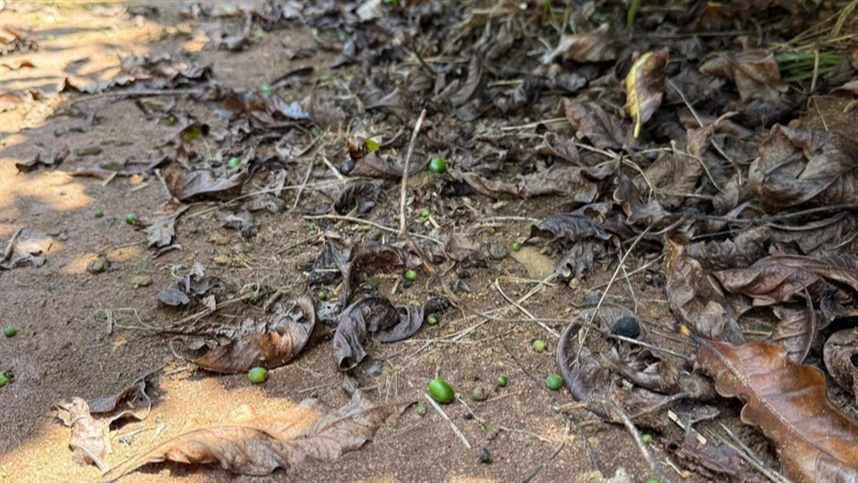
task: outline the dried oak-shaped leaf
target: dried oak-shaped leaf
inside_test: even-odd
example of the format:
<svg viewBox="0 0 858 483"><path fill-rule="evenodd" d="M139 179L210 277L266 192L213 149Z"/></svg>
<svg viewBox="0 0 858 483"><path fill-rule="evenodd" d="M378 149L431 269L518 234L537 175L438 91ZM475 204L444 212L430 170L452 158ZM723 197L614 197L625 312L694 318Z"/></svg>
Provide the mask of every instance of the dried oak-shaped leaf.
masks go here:
<svg viewBox="0 0 858 483"><path fill-rule="evenodd" d="M27 228L17 230L12 236L12 239L7 243L5 243L4 252L0 252L0 270L9 270L20 267L29 266L38 268L45 264L46 258L44 254L53 242L51 237L41 233L35 232Z"/></svg>
<svg viewBox="0 0 858 483"><path fill-rule="evenodd" d="M146 375L144 377L120 390L117 394L94 399L86 402L89 408L90 414L101 414L107 417L107 424L109 425L118 420L123 419L135 419L139 421L145 420L151 410L152 402L150 398L146 393Z"/></svg>
<svg viewBox="0 0 858 483"><path fill-rule="evenodd" d="M575 130L578 138L587 138L593 146L600 149L621 149L626 146L634 147L638 144L629 134L625 125L617 118L608 114L598 105L592 102L579 103L564 97L563 101L565 116Z"/></svg>
<svg viewBox="0 0 858 483"><path fill-rule="evenodd" d="M657 198L645 196L636 183L620 171L615 178L616 188L613 193L614 200L620 204L626 216L626 223L630 225L638 225L649 226L665 220L670 214L662 207Z"/></svg>
<svg viewBox="0 0 858 483"><path fill-rule="evenodd" d="M606 241L611 239L611 235L604 230L593 218L584 215L568 213L553 215L540 222L538 225L532 225L529 239L537 237L545 238L551 240L558 238L564 238L573 241L578 241L593 238Z"/></svg>
<svg viewBox="0 0 858 483"><path fill-rule="evenodd" d="M825 387L825 377L821 371L813 367L791 363L786 353L780 346L757 342L738 345L699 338L696 365L714 379L718 393L725 397L739 397L745 405L741 413L743 423L758 426L775 444L787 476L795 481L804 482L855 481L858 477L858 424L828 400Z"/></svg>
<svg viewBox="0 0 858 483"><path fill-rule="evenodd" d="M858 341L858 328L853 328L836 332L827 339L823 351L825 366L837 384L855 397L856 404L858 401L858 361Z"/></svg>
<svg viewBox="0 0 858 483"><path fill-rule="evenodd" d="M777 208L792 207L806 202L814 206L842 205L858 205L858 143L837 132L796 129L775 125L760 147L760 157L751 164L748 179L753 192L764 204Z"/></svg>
<svg viewBox="0 0 858 483"><path fill-rule="evenodd" d="M375 339L384 342L394 342L411 336L422 325L425 315L437 312L446 308L448 303L445 299L431 299L421 306L394 307L390 301L383 297L371 297L359 301L344 309L337 320L337 327L332 340L335 357L341 370L353 369L367 356L363 345L369 333L375 333Z"/></svg>
<svg viewBox="0 0 858 483"><path fill-rule="evenodd" d="M201 357L194 360L195 364L207 370L223 373L240 373L257 366L272 368L286 364L301 352L309 340L315 326L316 318L312 301L308 296L303 296L278 309L270 320L253 333L239 333L237 338L228 344L211 350Z"/></svg>
<svg viewBox="0 0 858 483"><path fill-rule="evenodd" d="M69 445L73 452L72 458L74 462L81 466L94 463L100 470L105 471L104 459L106 455L112 452L108 436L109 422L94 419L91 415L89 407L86 401L78 397L74 397L69 401L63 401L53 404L54 409L66 411L67 415L59 412L58 416L65 425L71 427L71 439Z"/></svg>
<svg viewBox="0 0 858 483"><path fill-rule="evenodd" d="M783 93L788 90L788 86L781 80L779 68L772 53L762 50L750 50L742 52L722 54L704 63L700 68L701 73L725 78L733 81L743 103L753 99L768 101L774 101Z"/></svg>
<svg viewBox="0 0 858 483"><path fill-rule="evenodd" d="M661 104L664 91L665 79L664 68L668 62L669 54L668 48L645 53L635 60L624 82L624 88L626 95L626 102L624 109L635 122L633 137L638 139L642 124L649 120Z"/></svg>
<svg viewBox="0 0 858 483"><path fill-rule="evenodd" d="M709 470L728 477L730 482L755 483L764 483L766 480L748 464L733 447L726 444L716 444L710 439L701 439L693 432L688 432L677 449L676 453L679 458L688 459Z"/></svg>
<svg viewBox="0 0 858 483"><path fill-rule="evenodd" d="M175 223L179 216L189 209L190 205L182 205L175 208L171 214L151 221L146 228L148 246L160 248L170 245L175 235Z"/></svg>
<svg viewBox="0 0 858 483"><path fill-rule="evenodd" d="M408 404L373 405L356 391L350 403L326 415L322 404L314 399L305 400L287 413L274 416L256 415L250 407L242 406L231 418L212 425L187 428L183 433L131 458L107 471L105 475L112 482L146 465L166 461L189 464L209 464L217 461L227 471L248 475L262 476L270 474L277 468L288 469L309 460L334 461L346 453L360 448L366 441L371 440L379 428L392 416L401 412Z"/></svg>
<svg viewBox="0 0 858 483"><path fill-rule="evenodd" d="M665 259L663 270L666 280L666 291L671 310L681 322L693 328L696 333L715 339L724 339L736 342L743 342L744 338L735 318L727 308L724 297L710 281L699 262L685 254L685 246L672 236L665 237Z"/></svg>
<svg viewBox="0 0 858 483"><path fill-rule="evenodd" d="M773 307L773 312L779 320L774 329L770 338L770 342L779 345L785 349L791 362L799 364L803 362L810 350L812 342L818 331L824 327L820 320L821 319L808 301L808 307L799 308L780 306Z"/></svg>
<svg viewBox="0 0 858 483"><path fill-rule="evenodd" d="M378 245L374 246L363 246L353 249L344 274L344 283L340 298L341 307L345 307L354 289L358 284L360 276L365 276L376 270L384 270L388 272L400 272L409 268L415 268L422 263L420 258L401 247L392 245Z"/></svg>
<svg viewBox="0 0 858 483"><path fill-rule="evenodd" d="M228 199L240 190L247 176L246 170L242 169L232 172L224 172L218 173L210 169L204 169L189 171L176 164L172 164L162 171L163 178L172 195L180 201L188 201L205 198Z"/></svg>
<svg viewBox="0 0 858 483"><path fill-rule="evenodd" d="M472 264L479 263L484 257L480 247L480 243L475 241L463 234L453 233L448 238L441 250L445 258L462 263L468 263Z"/></svg>
<svg viewBox="0 0 858 483"><path fill-rule="evenodd" d="M609 24L602 24L596 31L562 36L556 48L552 51L546 54L540 59L541 63L546 64L553 62L556 58L578 62L601 62L615 60L617 56L617 43L610 33Z"/></svg>
<svg viewBox="0 0 858 483"><path fill-rule="evenodd" d="M380 156L377 150L354 160L349 160L341 166L340 171L344 174L351 177L356 177L360 176L365 177L385 179L401 179L404 171L404 158L399 156ZM412 161L409 165L409 177L423 170L428 164L429 158L419 153L415 152L413 156ZM422 162L414 162L420 160Z"/></svg>
<svg viewBox="0 0 858 483"><path fill-rule="evenodd" d="M481 86L483 77L482 55L473 55L469 63L466 82L449 98L454 107L460 107L477 94Z"/></svg>
<svg viewBox="0 0 858 483"><path fill-rule="evenodd" d="M751 267L721 270L713 273L727 291L734 293L741 293L752 297L754 306L765 306L790 301L797 295L809 292L812 300L818 303L828 291L840 303L855 303L858 299L858 257L846 255L842 256L808 257L797 255L773 255L757 261Z"/></svg>

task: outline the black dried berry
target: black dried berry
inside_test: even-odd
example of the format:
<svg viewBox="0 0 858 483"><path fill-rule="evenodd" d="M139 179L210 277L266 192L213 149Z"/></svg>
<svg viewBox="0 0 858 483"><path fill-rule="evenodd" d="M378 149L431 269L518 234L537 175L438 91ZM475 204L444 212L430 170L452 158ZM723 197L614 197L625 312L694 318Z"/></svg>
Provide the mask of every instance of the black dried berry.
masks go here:
<svg viewBox="0 0 858 483"><path fill-rule="evenodd" d="M640 324L636 318L630 316L626 316L617 320L611 330L611 334L633 339L637 339L640 335Z"/></svg>

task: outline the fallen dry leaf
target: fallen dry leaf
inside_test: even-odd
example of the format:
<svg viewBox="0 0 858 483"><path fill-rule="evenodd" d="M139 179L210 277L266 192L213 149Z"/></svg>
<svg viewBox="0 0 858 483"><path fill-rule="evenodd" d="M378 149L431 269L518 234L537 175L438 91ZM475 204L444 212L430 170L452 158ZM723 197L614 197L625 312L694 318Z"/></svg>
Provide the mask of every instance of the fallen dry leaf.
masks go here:
<svg viewBox="0 0 858 483"><path fill-rule="evenodd" d="M247 175L246 170L238 170L234 172L216 174L213 170L207 169L188 171L177 164L171 164L162 171L163 178L172 195L180 201L190 201L195 199L208 198L222 199L230 197L240 190Z"/></svg>
<svg viewBox="0 0 858 483"><path fill-rule="evenodd" d="M131 458L105 472L108 482L113 482L146 465L166 461L196 465L217 462L227 471L241 474L259 476L269 475L277 468L289 469L308 460L333 461L350 451L355 451L374 436L377 431L392 415L400 413L408 404L373 405L356 391L350 403L326 415L322 403L314 399L305 400L288 413L274 416L257 415L249 406L241 406L230 419L209 426L191 427L181 434Z"/></svg>
<svg viewBox="0 0 858 483"><path fill-rule="evenodd" d="M564 97L563 101L565 116L576 131L577 138L587 138L593 146L600 149L621 149L626 146L631 147L636 146L636 142L628 133L626 128L619 119L606 113L600 106L592 102L578 103Z"/></svg>
<svg viewBox="0 0 858 483"><path fill-rule="evenodd" d="M828 400L825 387L825 377L821 371L813 367L791 363L781 346L757 342L740 345L698 338L697 366L714 379L718 393L725 397L739 397L745 404L740 416L744 423L758 426L764 434L775 443L787 477L799 482L855 481L858 477L858 424Z"/></svg>
<svg viewBox="0 0 858 483"><path fill-rule="evenodd" d="M853 328L836 332L827 339L824 346L823 354L825 365L832 377L839 386L854 396L856 404L858 401L858 363L854 362L858 360L858 328Z"/></svg>
<svg viewBox="0 0 858 483"><path fill-rule="evenodd" d="M624 88L626 95L626 103L624 108L628 114L635 122L633 137L638 139L642 124L649 120L661 104L664 91L665 79L664 68L667 64L669 56L668 48L644 53L634 62L624 81Z"/></svg>
<svg viewBox="0 0 858 483"><path fill-rule="evenodd" d="M596 31L563 36L554 50L544 55L540 60L544 64L551 63L557 58L572 60L576 62L603 62L617 59L617 41L611 36L608 24L602 24Z"/></svg>
<svg viewBox="0 0 858 483"><path fill-rule="evenodd" d="M72 457L75 463L82 466L89 464L95 464L100 470L105 471L104 457L111 452L110 441L108 435L109 424L105 421L96 420L91 416L89 407L86 401L75 396L69 401L62 401L53 405L55 409L66 411L67 415L59 413L58 417L63 421L65 425L71 427L71 438L69 446L73 451Z"/></svg>
<svg viewBox="0 0 858 483"><path fill-rule="evenodd" d="M760 146L760 157L751 164L748 178L752 191L765 205L776 208L787 208L807 203L813 206L847 205L858 206L858 143L837 132L794 129L776 124Z"/></svg>
<svg viewBox="0 0 858 483"><path fill-rule="evenodd" d="M285 364L301 353L309 340L316 323L315 310L311 299L307 296L303 296L278 309L269 321L262 324L252 324L244 331L236 335L236 339L226 345L218 347L195 359L194 363L207 370L223 373L241 373L255 367L275 368Z"/></svg>
<svg viewBox="0 0 858 483"><path fill-rule="evenodd" d="M700 73L721 77L733 81L740 96L740 101L744 103L754 99L765 101L774 101L783 93L787 91L789 87L781 80L779 68L773 54L764 50L748 50L743 52L722 54L704 63L700 68Z"/></svg>

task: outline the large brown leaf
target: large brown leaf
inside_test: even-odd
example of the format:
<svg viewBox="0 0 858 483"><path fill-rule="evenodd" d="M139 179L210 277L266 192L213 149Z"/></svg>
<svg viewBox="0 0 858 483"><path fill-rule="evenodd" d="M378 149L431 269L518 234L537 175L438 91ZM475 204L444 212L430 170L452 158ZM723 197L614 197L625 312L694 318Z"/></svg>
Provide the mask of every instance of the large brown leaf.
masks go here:
<svg viewBox="0 0 858 483"><path fill-rule="evenodd" d="M191 171L186 170L177 164L172 164L163 170L162 174L165 182L172 195L181 201L190 201L195 199L208 198L227 199L239 192L247 176L247 172L243 170L219 173L209 169L203 169Z"/></svg>
<svg viewBox="0 0 858 483"><path fill-rule="evenodd" d="M626 126L617 118L607 113L598 105L592 102L578 103L564 97L563 101L565 116L575 130L578 138L587 138L593 146L602 149L621 149L625 146L636 147L636 142L630 135Z"/></svg>
<svg viewBox="0 0 858 483"><path fill-rule="evenodd" d="M359 392L355 392L354 399L347 405L325 416L322 404L314 399L305 400L288 413L274 416L256 415L250 407L243 406L228 420L207 426L189 428L183 433L129 459L105 472L112 482L146 465L166 461L189 464L206 464L217 462L229 472L260 476L271 474L277 468L287 469L308 460L334 461L346 453L358 449L373 436L389 417L400 412L407 404L374 405L362 399Z"/></svg>
<svg viewBox="0 0 858 483"><path fill-rule="evenodd" d="M717 392L725 397L739 397L745 404L740 416L743 422L760 427L763 433L775 443L787 476L798 482L858 481L858 424L830 402L826 395L825 378L822 372L813 367L790 362L785 351L779 346L757 342L737 345L711 340L699 339L696 364L715 380Z"/></svg>
<svg viewBox="0 0 858 483"><path fill-rule="evenodd" d="M239 334L238 338L226 345L213 349L201 357L194 360L195 364L207 370L224 373L234 373L243 372L257 366L269 368L277 367L287 363L301 352L309 340L315 326L316 319L312 301L306 295L291 302L288 307L277 311L270 322L251 327L252 332Z"/></svg>
<svg viewBox="0 0 858 483"><path fill-rule="evenodd" d="M780 94L787 91L788 87L781 79L779 70L773 54L763 50L748 50L735 54L722 54L704 63L700 68L701 73L725 78L734 82L742 103L753 99L768 101L776 100Z"/></svg>
<svg viewBox="0 0 858 483"><path fill-rule="evenodd" d="M814 206L823 206L845 204L858 207L858 143L836 132L796 129L775 125L760 147L760 157L752 163L748 177L752 191L764 204L776 208L792 207L805 203Z"/></svg>
<svg viewBox="0 0 858 483"><path fill-rule="evenodd" d="M603 62L617 59L617 41L609 34L609 24L603 24L596 31L563 36L554 50L544 55L540 60L544 64L551 63L558 57L579 62Z"/></svg>

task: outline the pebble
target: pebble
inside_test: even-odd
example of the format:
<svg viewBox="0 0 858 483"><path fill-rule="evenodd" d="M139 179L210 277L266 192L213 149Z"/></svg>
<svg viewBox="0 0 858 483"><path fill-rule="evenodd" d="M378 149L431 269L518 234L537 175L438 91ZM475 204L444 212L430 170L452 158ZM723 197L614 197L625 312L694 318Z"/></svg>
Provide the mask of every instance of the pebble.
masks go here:
<svg viewBox="0 0 858 483"><path fill-rule="evenodd" d="M138 275L131 278L131 283L134 288L142 287L150 286L153 282L151 277L147 275Z"/></svg>
<svg viewBox="0 0 858 483"><path fill-rule="evenodd" d="M106 256L100 253L95 260L90 261L87 265L87 271L92 274L97 274L105 272L110 266L110 262Z"/></svg>
<svg viewBox="0 0 858 483"><path fill-rule="evenodd" d="M492 259L499 260L504 259L508 254L506 247L501 243L495 242L489 243L489 254Z"/></svg>

